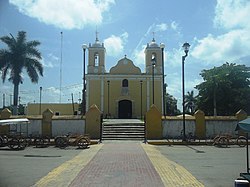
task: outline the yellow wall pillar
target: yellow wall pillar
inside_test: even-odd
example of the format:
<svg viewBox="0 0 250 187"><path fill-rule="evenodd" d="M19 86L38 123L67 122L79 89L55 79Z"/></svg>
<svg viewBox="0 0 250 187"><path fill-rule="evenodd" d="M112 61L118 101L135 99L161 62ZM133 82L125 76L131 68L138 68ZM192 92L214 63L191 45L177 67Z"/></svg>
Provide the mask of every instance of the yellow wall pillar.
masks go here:
<svg viewBox="0 0 250 187"><path fill-rule="evenodd" d="M199 110L197 110L194 115L195 117L195 135L199 138L205 138L206 136L206 130L205 119L205 115L203 111Z"/></svg>
<svg viewBox="0 0 250 187"><path fill-rule="evenodd" d="M1 115L1 119L9 119L10 118L12 114L10 110L7 108L6 108L2 110Z"/></svg>
<svg viewBox="0 0 250 187"><path fill-rule="evenodd" d="M10 118L12 113L11 112L9 109L5 108L6 109L2 110L1 114L1 118L0 119L9 119ZM9 132L9 130L10 126L8 125L2 125L4 126L0 126L0 134L5 135L3 134L8 134Z"/></svg>
<svg viewBox="0 0 250 187"><path fill-rule="evenodd" d="M242 109L238 111L235 116L236 116L237 120L240 121L241 121L247 118L247 113L243 110Z"/></svg>
<svg viewBox="0 0 250 187"><path fill-rule="evenodd" d="M53 113L50 109L46 109L43 113L42 118L42 134L43 136L47 136L51 137L52 135L52 121Z"/></svg>
<svg viewBox="0 0 250 187"><path fill-rule="evenodd" d="M147 139L161 139L162 137L163 130L162 129L162 116L161 114L155 105L152 105L148 112L146 114L146 133Z"/></svg>
<svg viewBox="0 0 250 187"><path fill-rule="evenodd" d="M85 116L86 116L86 124L85 122L86 127L86 131L85 133L90 135L90 138L95 139L99 139L100 137L100 131L101 115L102 114L101 112L96 105L92 105L87 112Z"/></svg>

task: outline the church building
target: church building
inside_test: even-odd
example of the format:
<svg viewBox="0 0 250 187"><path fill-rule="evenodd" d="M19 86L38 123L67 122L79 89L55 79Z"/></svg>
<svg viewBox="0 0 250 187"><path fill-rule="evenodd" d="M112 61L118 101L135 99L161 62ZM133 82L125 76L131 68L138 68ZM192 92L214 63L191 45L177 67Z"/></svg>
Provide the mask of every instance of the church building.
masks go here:
<svg viewBox="0 0 250 187"><path fill-rule="evenodd" d="M105 48L104 44L99 42L98 37L96 37L96 41L92 44L90 43L88 47L88 62L86 78L86 111L93 105L96 105L104 115L104 117L125 119L134 118L142 118L149 109L154 104L162 114L163 108L163 55L164 44L159 45L156 43L154 38L147 46L145 49L145 72L142 72L140 68L134 65L133 61L126 56L118 61L115 66L112 67L109 72L106 72L105 67Z"/></svg>

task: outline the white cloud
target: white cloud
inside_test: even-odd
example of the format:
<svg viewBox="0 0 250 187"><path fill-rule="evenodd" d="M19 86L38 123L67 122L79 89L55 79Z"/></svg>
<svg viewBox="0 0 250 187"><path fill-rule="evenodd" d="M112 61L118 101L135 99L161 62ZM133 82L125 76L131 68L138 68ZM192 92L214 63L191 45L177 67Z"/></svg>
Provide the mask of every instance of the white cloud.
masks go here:
<svg viewBox="0 0 250 187"><path fill-rule="evenodd" d="M227 29L241 27L245 28L246 27L250 28L249 16L250 18L250 1L248 0L217 0L217 3L215 11L215 17L214 22L215 26L220 27L226 28Z"/></svg>
<svg viewBox="0 0 250 187"><path fill-rule="evenodd" d="M146 46L147 45L142 45L140 49L135 49L133 52L132 56L134 60L134 64L138 66L145 66L145 51L144 53Z"/></svg>
<svg viewBox="0 0 250 187"><path fill-rule="evenodd" d="M79 94L79 90L81 90L82 85L80 84L73 84L75 85L63 86L61 91L60 90L60 88L52 87L47 87L49 88L43 87L42 88L42 102L45 103L57 103L59 102L60 92L61 92L61 101L63 103L67 103L72 102L72 96L71 94L73 93L74 102L78 102L79 97L81 97L81 91ZM28 103L39 102L39 87L35 88L37 89L29 90L23 89L23 91L21 87L20 92L21 102L24 103Z"/></svg>
<svg viewBox="0 0 250 187"><path fill-rule="evenodd" d="M151 42L148 39L150 35L152 36L151 39L152 41L153 33L154 32L156 32L156 34L155 38L157 38L157 36L161 31L162 33L170 29L178 33L178 24L174 21L170 24L170 28L167 23L163 23L157 24L153 23L153 24L149 26L143 37L141 38L136 47L133 51L132 55L135 60L135 64L139 66L145 65L145 54L144 52L146 47L145 43ZM164 59L166 60L168 58L172 59L171 64L175 64L174 59L171 58L174 58L172 53L169 53L166 51ZM173 54L177 57L176 53ZM168 54L166 57L166 53ZM148 41L145 41L146 40Z"/></svg>
<svg viewBox="0 0 250 187"><path fill-rule="evenodd" d="M177 30L179 25L178 26L178 22L177 24L174 20L171 24L171 28L174 30Z"/></svg>
<svg viewBox="0 0 250 187"><path fill-rule="evenodd" d="M167 64L173 67L176 67L181 65L181 56L185 55L182 53L184 53L181 48L181 47L178 49L172 49L172 51L166 51L165 58L167 60L165 60Z"/></svg>
<svg viewBox="0 0 250 187"><path fill-rule="evenodd" d="M220 61L233 61L249 55L250 47L250 38L249 31L245 30L234 30L222 35L216 37L211 35L211 34L204 38L200 40L198 40L198 44L192 51L192 56L203 60L208 63L216 63Z"/></svg>
<svg viewBox="0 0 250 187"><path fill-rule="evenodd" d="M42 58L41 62L44 67L48 68L52 68L59 65L59 58L51 53L49 53L47 57L48 58Z"/></svg>
<svg viewBox="0 0 250 187"><path fill-rule="evenodd" d="M88 0L73 0L75 1L67 0L59 0L61 1L55 0L10 0L10 3L16 6L20 12L26 15L31 17L36 18L40 21L49 25L53 25L59 28L66 29L81 29L88 25L98 25L102 23L103 19L103 13L109 10L110 6L115 3L114 0L104 0L100 1Z"/></svg>
<svg viewBox="0 0 250 187"><path fill-rule="evenodd" d="M54 66L52 62L50 61L49 61L42 59L41 62L43 66L43 67L48 68L53 68Z"/></svg>
<svg viewBox="0 0 250 187"><path fill-rule="evenodd" d="M161 31L165 31L169 28L168 27L166 23L162 23L155 26L155 32Z"/></svg>
<svg viewBox="0 0 250 187"><path fill-rule="evenodd" d="M191 51L192 56L209 64L216 64L219 62L224 62L226 61L233 62L243 58L249 56L250 46L250 24L249 20L250 14L250 1L246 0L240 0L236 1L230 0L218 0L215 12L214 22L216 27L225 29L225 33L217 36L210 34L204 38L200 39L194 41L198 43Z"/></svg>
<svg viewBox="0 0 250 187"><path fill-rule="evenodd" d="M124 48L125 43L126 44L128 36L128 34L129 33L125 32L119 36L112 35L108 38L104 40L105 47L107 51L107 55L110 56L116 57L117 56L121 55L124 51L123 52Z"/></svg>

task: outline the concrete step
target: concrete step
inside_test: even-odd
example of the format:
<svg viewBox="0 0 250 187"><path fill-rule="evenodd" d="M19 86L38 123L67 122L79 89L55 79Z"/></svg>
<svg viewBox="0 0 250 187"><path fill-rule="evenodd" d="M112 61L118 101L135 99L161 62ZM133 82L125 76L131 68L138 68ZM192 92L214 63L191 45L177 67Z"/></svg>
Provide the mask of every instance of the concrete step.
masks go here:
<svg viewBox="0 0 250 187"><path fill-rule="evenodd" d="M104 122L103 125L103 134L102 136L103 140L144 140L144 123L138 120L137 122L132 121L120 120L110 120L112 121Z"/></svg>
<svg viewBox="0 0 250 187"><path fill-rule="evenodd" d="M143 124L103 124L103 126L130 126L141 127L145 125Z"/></svg>
<svg viewBox="0 0 250 187"><path fill-rule="evenodd" d="M129 137L127 138L132 137L144 137L144 134L123 134L119 133L121 134L107 134L102 137Z"/></svg>
<svg viewBox="0 0 250 187"><path fill-rule="evenodd" d="M122 127L123 126L103 126L103 129L117 129L124 130L128 129L139 130L143 130L144 128L144 126L142 127L126 126Z"/></svg>
<svg viewBox="0 0 250 187"><path fill-rule="evenodd" d="M119 136L117 135L123 136L121 135L134 136L144 136L144 132L129 132L131 133L123 132L105 132L104 131L103 136L108 136L115 135Z"/></svg>
<svg viewBox="0 0 250 187"><path fill-rule="evenodd" d="M140 132L136 131L138 132L132 131L126 131L128 132L124 131L103 131L103 134L126 134L130 135L137 134L144 134L144 131L138 131Z"/></svg>
<svg viewBox="0 0 250 187"><path fill-rule="evenodd" d="M101 139L104 140L114 140L112 141L117 140L121 140L132 141L136 141L134 140L139 141L143 141L144 139L144 137L136 137L130 138L132 137L128 138L119 137L113 138L114 137L108 138L110 137L105 137Z"/></svg>
<svg viewBox="0 0 250 187"><path fill-rule="evenodd" d="M127 132L136 131L144 131L144 128L132 128L134 127L130 128L123 128L117 127L119 128L108 127L110 128L103 128L103 131L106 131L104 130L109 131L129 131Z"/></svg>

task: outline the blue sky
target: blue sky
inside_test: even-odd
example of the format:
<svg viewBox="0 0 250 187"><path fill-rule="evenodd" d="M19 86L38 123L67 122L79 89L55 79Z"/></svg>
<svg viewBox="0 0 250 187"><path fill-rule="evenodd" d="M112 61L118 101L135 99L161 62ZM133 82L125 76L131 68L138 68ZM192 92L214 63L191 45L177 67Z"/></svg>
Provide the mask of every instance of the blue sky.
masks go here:
<svg viewBox="0 0 250 187"><path fill-rule="evenodd" d="M191 46L189 55L185 62L185 79L186 91L195 90L194 86L202 82L200 75L201 70L219 66L226 62L250 65L250 0L210 0L204 1L198 0L103 0L0 0L0 37L11 33L15 36L20 29L26 31L28 40L39 40L42 44L38 47L42 53L44 69L44 76L39 78L39 84L32 84L26 73L23 74L24 82L20 87L21 104L32 102L39 102L39 86L43 87L42 102L59 102L60 90L61 35L63 31L62 64L62 85L61 102L71 102L71 93L73 93L75 102L79 99L82 88L82 43L93 43L95 39L95 33L97 29L99 40L104 43L106 50L106 72L125 55L144 71L144 51L146 44L152 40L154 31L156 43L165 43L165 68L167 88L167 92L177 97L179 109L181 106L181 56L184 55L181 47L184 42L189 42ZM6 80L5 84L0 81L0 108L3 104L3 94L5 94L5 105L9 105L13 91L13 85ZM0 42L0 48L6 48L4 44Z"/></svg>

